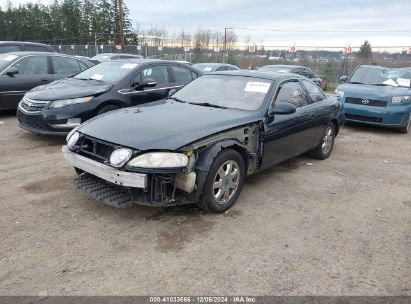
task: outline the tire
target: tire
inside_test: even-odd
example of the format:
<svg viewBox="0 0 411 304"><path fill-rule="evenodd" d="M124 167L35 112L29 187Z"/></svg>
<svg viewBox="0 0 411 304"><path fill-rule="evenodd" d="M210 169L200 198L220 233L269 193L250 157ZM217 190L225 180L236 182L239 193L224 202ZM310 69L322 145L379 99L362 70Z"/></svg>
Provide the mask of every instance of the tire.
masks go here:
<svg viewBox="0 0 411 304"><path fill-rule="evenodd" d="M77 175L82 175L80 174L84 173L84 171L76 167L73 167Z"/></svg>
<svg viewBox="0 0 411 304"><path fill-rule="evenodd" d="M245 170L245 163L243 157L235 150L230 149L222 151L218 154L210 168L203 189L202 195L197 203L198 208L216 213L221 213L232 207L236 201L240 193L244 183L246 171ZM234 175L234 171L238 172ZM218 186L218 182L220 182L220 186Z"/></svg>
<svg viewBox="0 0 411 304"><path fill-rule="evenodd" d="M408 125L407 123L405 126L398 128L398 130L400 133L407 134L409 131L411 127L411 114L408 121Z"/></svg>
<svg viewBox="0 0 411 304"><path fill-rule="evenodd" d="M333 123L329 122L326 127L324 132L322 135L321 140L317 147L313 150L310 153L311 156L318 159L322 160L327 159L330 155L333 149L335 137L335 127Z"/></svg>
<svg viewBox="0 0 411 304"><path fill-rule="evenodd" d="M115 105L109 105L102 107L99 111L98 109L97 115L99 115L115 110L119 109L119 107Z"/></svg>

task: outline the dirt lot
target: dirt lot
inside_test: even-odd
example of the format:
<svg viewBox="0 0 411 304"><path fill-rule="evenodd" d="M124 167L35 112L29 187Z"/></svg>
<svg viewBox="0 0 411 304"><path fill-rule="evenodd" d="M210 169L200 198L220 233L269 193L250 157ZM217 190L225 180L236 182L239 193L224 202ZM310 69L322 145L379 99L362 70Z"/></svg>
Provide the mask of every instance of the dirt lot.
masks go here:
<svg viewBox="0 0 411 304"><path fill-rule="evenodd" d="M227 214L217 215L205 213L191 206L172 208L166 210L139 206L124 210L112 209L96 202L72 186L74 171L63 162L60 148L65 139L37 136L18 128L15 116L11 114L0 114L0 289L1 295L36 295L44 290L53 295L271 295L411 295L411 136L381 129L347 126L338 137L332 157L325 161L316 161L304 156L249 178L237 203Z"/></svg>

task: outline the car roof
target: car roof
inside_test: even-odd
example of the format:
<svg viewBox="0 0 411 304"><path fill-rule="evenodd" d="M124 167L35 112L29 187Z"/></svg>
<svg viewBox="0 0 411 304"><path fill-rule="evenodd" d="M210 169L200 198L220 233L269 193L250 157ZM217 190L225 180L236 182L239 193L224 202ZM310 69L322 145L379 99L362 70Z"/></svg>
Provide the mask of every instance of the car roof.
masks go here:
<svg viewBox="0 0 411 304"><path fill-rule="evenodd" d="M0 44L21 44L32 45L47 46L51 47L51 45L35 42L18 41L0 41Z"/></svg>
<svg viewBox="0 0 411 304"><path fill-rule="evenodd" d="M292 68L290 69L297 68L302 68L302 66L294 65L267 65L262 67L271 67L286 68Z"/></svg>
<svg viewBox="0 0 411 304"><path fill-rule="evenodd" d="M24 57L22 56L33 55L39 55L56 56L73 57L77 57L74 55L70 55L59 53L53 52L46 52L28 51L24 51L20 52L9 52L6 54L11 54L17 56ZM2 53L5 54L7 53Z"/></svg>
<svg viewBox="0 0 411 304"><path fill-rule="evenodd" d="M203 65L218 66L233 66L233 65L225 63L197 63L193 65Z"/></svg>
<svg viewBox="0 0 411 304"><path fill-rule="evenodd" d="M206 75L224 75L237 76L254 77L259 78L276 81L280 81L288 79L306 79L306 77L297 74L291 73L268 72L265 72L257 70L229 70L231 71L213 72Z"/></svg>
<svg viewBox="0 0 411 304"><path fill-rule="evenodd" d="M124 53L98 53L100 54L96 54L95 56L104 55L102 56L117 55L129 55L138 57L139 56L143 56L141 55L136 54Z"/></svg>

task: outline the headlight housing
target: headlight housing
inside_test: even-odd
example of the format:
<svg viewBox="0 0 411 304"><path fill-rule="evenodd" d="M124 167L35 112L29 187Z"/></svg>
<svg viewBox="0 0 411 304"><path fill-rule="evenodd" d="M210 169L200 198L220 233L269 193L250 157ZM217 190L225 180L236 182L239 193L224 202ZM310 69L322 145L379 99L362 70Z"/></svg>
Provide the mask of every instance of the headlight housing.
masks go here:
<svg viewBox="0 0 411 304"><path fill-rule="evenodd" d="M338 97L343 98L344 96L344 92L340 90L336 89L335 92L335 93Z"/></svg>
<svg viewBox="0 0 411 304"><path fill-rule="evenodd" d="M66 99L53 101L50 105L49 108L53 109L58 108L60 108L66 106L71 105L88 102L94 97L92 96L86 96L88 97L83 97L71 99Z"/></svg>
<svg viewBox="0 0 411 304"><path fill-rule="evenodd" d="M114 167L119 168L123 166L124 164L128 162L132 155L132 150L127 148L119 148L115 150L114 150L110 156L110 165L112 165Z"/></svg>
<svg viewBox="0 0 411 304"><path fill-rule="evenodd" d="M81 135L77 132L75 132L69 137L68 138L67 142L67 146L70 150L71 149L74 147L78 140L80 136Z"/></svg>
<svg viewBox="0 0 411 304"><path fill-rule="evenodd" d="M392 103L395 104L403 103L407 103L411 101L411 96L394 96L396 97L392 97Z"/></svg>
<svg viewBox="0 0 411 304"><path fill-rule="evenodd" d="M133 167L146 168L180 168L188 166L188 156L184 154L180 153L164 152L152 152L150 153L146 153L138 156L132 159L127 165Z"/></svg>

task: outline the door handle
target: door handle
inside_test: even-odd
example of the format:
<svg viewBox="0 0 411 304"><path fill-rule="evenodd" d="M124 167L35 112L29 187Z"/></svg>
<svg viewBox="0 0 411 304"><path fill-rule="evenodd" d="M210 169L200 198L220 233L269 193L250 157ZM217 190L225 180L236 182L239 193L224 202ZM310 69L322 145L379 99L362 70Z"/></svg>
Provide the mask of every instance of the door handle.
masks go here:
<svg viewBox="0 0 411 304"><path fill-rule="evenodd" d="M46 78L44 78L40 80L43 82L46 82L50 80Z"/></svg>

